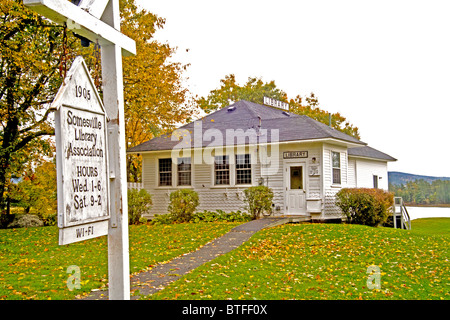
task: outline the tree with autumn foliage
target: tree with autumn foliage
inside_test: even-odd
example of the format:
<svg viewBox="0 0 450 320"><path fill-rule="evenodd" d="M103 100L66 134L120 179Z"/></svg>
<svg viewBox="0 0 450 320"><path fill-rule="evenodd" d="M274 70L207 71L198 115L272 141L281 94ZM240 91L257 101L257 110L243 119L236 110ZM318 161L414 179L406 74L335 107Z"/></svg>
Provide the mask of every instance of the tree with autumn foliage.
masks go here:
<svg viewBox="0 0 450 320"><path fill-rule="evenodd" d="M264 83L261 79L249 77L247 83L241 86L236 82L235 74L225 75L225 78L220 80L221 83L220 88L212 90L207 97L200 97L197 101L198 106L207 113L215 111L239 100L244 100L251 101L256 103L263 104L263 100L264 96L287 102L287 94L276 87L275 82Z"/></svg>
<svg viewBox="0 0 450 320"><path fill-rule="evenodd" d="M59 73L63 49L63 44L61 40L63 33L63 28L57 27L44 19L24 8L22 1L0 0L0 154L0 211L5 208L8 188L13 174L20 175L24 164L32 160L35 156L44 154L51 155L51 143L47 136L54 134L54 128L49 118L51 111L48 107L61 83L61 77Z"/></svg>
<svg viewBox="0 0 450 320"><path fill-rule="evenodd" d="M57 207L56 194L57 190L56 185L56 172L55 163L50 161L46 161L34 169L29 167L25 172L20 182L16 185L17 191L14 195L14 200L18 206L23 208L26 213L30 213L31 208L33 208L33 213L40 217L46 225L53 225L56 221L56 213Z"/></svg>
<svg viewBox="0 0 450 320"><path fill-rule="evenodd" d="M330 122L330 116L331 118L331 127L356 138L360 139L359 131L357 127L349 123L346 118L342 116L339 112L331 114L324 110L319 108L319 103L317 98L314 93L310 93L310 96L305 96L306 106L303 102L303 98L298 94L294 99L289 99L290 112L302 115L305 115L313 119L328 125Z"/></svg>
<svg viewBox="0 0 450 320"><path fill-rule="evenodd" d="M236 78L234 74L230 74L220 81L221 83L220 88L212 90L207 97L200 97L197 101L199 107L207 113L217 110L239 100L245 100L257 103L262 104L264 96L289 103L290 107L290 112L308 116L318 121L328 125L330 113L320 108L318 99L313 92L303 99L301 95L297 95L294 99L289 100L286 93L278 88L274 81L264 82L259 78L249 77L247 83L240 85L236 82ZM350 123L339 113L333 113L331 116L331 126L336 129L352 136L358 139L360 138L358 128Z"/></svg>
<svg viewBox="0 0 450 320"><path fill-rule="evenodd" d="M98 80L98 88L101 89L101 68L98 67L99 59L92 44L87 48L82 48L78 39L66 27L55 24L24 7L22 0L0 0L0 168L0 211L4 210L11 177L22 177L30 163L44 157L51 157L53 146L51 137L54 133L54 125L49 107L61 84L66 71L76 56L83 55L94 79ZM153 33L164 25L164 20L144 10L139 10L133 0L120 0L122 32L137 41L137 56L123 59L124 79L124 90L127 145L131 147L185 121L192 113L188 100L188 91L182 87L182 73L186 67L177 63L168 62L175 49L152 40ZM137 160L132 158L128 167L134 170L132 178L136 178Z"/></svg>
<svg viewBox="0 0 450 320"><path fill-rule="evenodd" d="M163 28L165 20L145 10L137 8L133 0L121 0L121 31L136 41L137 56L123 58L124 79L125 121L127 148L130 148L183 124L195 114L195 107L187 89L182 86L183 73L188 66L175 62L171 62L175 49L166 44L161 44L152 38L157 29ZM134 155L127 155L127 164L128 181L139 181L141 172L141 157Z"/></svg>

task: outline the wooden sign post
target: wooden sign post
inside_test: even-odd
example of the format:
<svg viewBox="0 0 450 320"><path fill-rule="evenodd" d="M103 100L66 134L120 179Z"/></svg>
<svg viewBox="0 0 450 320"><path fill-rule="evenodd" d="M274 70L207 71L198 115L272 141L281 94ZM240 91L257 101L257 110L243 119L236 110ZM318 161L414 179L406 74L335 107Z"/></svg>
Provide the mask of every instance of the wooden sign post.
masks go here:
<svg viewBox="0 0 450 320"><path fill-rule="evenodd" d="M110 217L108 225L108 261L109 283L109 299L130 299L129 258L128 223L126 174L126 154L122 62L122 53L129 55L136 54L136 46L133 40L120 33L120 23L119 0L95 0L98 5L89 5L82 9L66 0L24 0L24 5L58 24L65 24L78 34L92 41L101 45L101 53L103 96L103 102L109 121L107 125L107 135L109 160L108 167L109 183ZM84 231L89 233L89 228Z"/></svg>

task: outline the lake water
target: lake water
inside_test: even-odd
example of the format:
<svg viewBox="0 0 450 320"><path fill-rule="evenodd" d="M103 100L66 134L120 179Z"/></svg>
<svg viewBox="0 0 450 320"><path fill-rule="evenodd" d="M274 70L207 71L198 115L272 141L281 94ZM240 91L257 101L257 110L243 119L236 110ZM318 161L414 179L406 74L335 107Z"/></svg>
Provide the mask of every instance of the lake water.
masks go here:
<svg viewBox="0 0 450 320"><path fill-rule="evenodd" d="M411 219L412 220L420 218L442 217L450 217L450 207L406 207Z"/></svg>

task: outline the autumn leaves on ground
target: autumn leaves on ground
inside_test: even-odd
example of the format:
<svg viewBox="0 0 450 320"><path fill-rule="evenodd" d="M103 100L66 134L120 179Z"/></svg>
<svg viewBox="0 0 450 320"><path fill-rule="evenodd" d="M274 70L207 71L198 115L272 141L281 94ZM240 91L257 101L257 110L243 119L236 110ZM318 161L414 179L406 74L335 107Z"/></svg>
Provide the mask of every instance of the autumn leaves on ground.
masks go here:
<svg viewBox="0 0 450 320"><path fill-rule="evenodd" d="M448 260L449 236L427 236L417 233L387 228L375 228L357 225L313 224L291 225L264 230L256 234L245 244L234 252L202 266L187 276L151 297L153 299L282 299L450 299L450 269ZM367 282L369 278L368 267L374 265L380 268L380 289L368 288ZM446 228L449 229L450 219L446 219Z"/></svg>
<svg viewBox="0 0 450 320"><path fill-rule="evenodd" d="M450 295L450 268L448 263L450 218L413 220L413 231L342 224L290 224L260 231L241 247L202 266L155 294L142 299L441 299L449 300ZM105 237L99 238L65 246L57 246L57 227L0 230L0 299L71 299L107 285L107 249ZM237 223L187 223L171 225L148 225L130 226L130 268L132 273L149 269L157 263L163 263L183 254L194 250L232 229ZM81 272L81 289L69 291L67 287L67 268L71 265L77 265ZM368 280L371 275L368 271L368 266L378 266L380 270L380 289L368 288Z"/></svg>

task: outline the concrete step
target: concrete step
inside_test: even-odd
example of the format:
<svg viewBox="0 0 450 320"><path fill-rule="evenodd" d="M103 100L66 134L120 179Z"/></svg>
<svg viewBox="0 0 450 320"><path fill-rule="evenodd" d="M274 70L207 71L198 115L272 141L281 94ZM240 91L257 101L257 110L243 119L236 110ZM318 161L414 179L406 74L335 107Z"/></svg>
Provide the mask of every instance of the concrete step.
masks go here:
<svg viewBox="0 0 450 320"><path fill-rule="evenodd" d="M289 223L295 223L310 222L311 220L311 218L309 217L293 217L289 218Z"/></svg>
<svg viewBox="0 0 450 320"><path fill-rule="evenodd" d="M264 218L264 220L273 220L273 222L268 224L266 227L272 227L288 223L294 223L311 222L311 217L307 216L302 216L298 215L300 216L288 216L268 217Z"/></svg>

